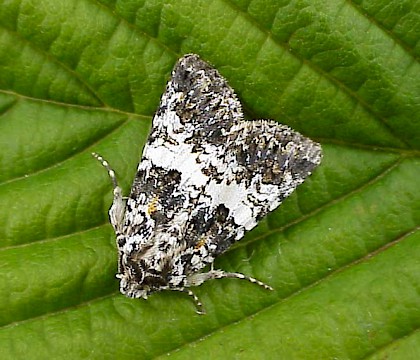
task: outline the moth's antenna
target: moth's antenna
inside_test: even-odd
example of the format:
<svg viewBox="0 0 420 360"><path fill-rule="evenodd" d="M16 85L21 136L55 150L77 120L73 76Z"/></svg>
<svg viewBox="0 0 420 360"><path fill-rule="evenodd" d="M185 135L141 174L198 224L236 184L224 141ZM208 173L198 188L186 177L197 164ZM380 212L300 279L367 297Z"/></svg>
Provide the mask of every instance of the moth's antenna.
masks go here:
<svg viewBox="0 0 420 360"><path fill-rule="evenodd" d="M115 173L115 172L110 166L108 162L100 155L94 152L92 152L91 155L101 163L103 167L105 167L108 172L109 176L111 179L114 189L119 187Z"/></svg>
<svg viewBox="0 0 420 360"><path fill-rule="evenodd" d="M122 189L118 185L117 179L114 171L109 164L103 157L96 153L92 153L92 156L99 161L102 165L107 170L112 182L113 186L113 194L114 196L113 203L109 211L110 221L116 233L117 237L121 234L123 230L125 209L126 205L124 199L122 195Z"/></svg>

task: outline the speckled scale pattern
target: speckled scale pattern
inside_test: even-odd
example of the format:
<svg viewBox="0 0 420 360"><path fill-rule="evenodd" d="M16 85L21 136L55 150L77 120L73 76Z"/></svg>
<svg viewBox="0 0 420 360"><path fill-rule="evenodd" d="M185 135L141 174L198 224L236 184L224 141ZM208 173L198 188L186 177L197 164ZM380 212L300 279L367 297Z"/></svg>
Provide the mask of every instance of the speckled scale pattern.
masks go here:
<svg viewBox="0 0 420 360"><path fill-rule="evenodd" d="M114 201L110 211L111 222L116 232L119 255L119 267L120 289L123 294L135 298L146 298L150 293L163 290L174 290L186 292L194 298L199 312L202 312L201 303L189 288L210 279L229 277L245 279L270 289L272 288L257 280L238 273L227 273L221 270L200 271L254 227L269 212L277 208L312 171L321 161L321 146L286 126L270 120L244 121L240 101L225 79L213 68L193 53L181 58L175 66L158 109L153 119L153 125L128 198L124 199L117 184L114 173L99 155L95 155L107 167L114 182Z"/></svg>

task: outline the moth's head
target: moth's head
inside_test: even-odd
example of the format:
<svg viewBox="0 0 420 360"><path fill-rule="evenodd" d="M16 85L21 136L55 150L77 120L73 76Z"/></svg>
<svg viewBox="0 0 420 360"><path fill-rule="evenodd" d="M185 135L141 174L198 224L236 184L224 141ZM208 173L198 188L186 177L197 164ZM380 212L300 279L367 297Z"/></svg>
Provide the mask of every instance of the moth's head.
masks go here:
<svg viewBox="0 0 420 360"><path fill-rule="evenodd" d="M131 298L140 298L147 299L148 294L151 292L149 287L145 286L140 283L137 283L134 278L127 273L122 274L117 274L116 277L120 279L120 292L124 295Z"/></svg>
<svg viewBox="0 0 420 360"><path fill-rule="evenodd" d="M115 276L120 279L120 292L126 296L132 298L140 298L147 299L147 296L151 293L164 289L167 285L161 274L155 270L151 272L148 269L147 263L144 258L129 256L123 254L120 259L120 264L119 273Z"/></svg>

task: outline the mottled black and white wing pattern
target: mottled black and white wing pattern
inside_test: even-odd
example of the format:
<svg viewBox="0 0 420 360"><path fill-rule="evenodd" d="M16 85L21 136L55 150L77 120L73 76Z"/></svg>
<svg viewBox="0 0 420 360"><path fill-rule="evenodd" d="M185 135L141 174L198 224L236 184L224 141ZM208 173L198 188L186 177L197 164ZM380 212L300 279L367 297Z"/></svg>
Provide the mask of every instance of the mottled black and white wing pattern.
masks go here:
<svg viewBox="0 0 420 360"><path fill-rule="evenodd" d="M184 291L193 296L199 309L201 304L189 288L210 279L229 277L243 278L270 289L270 287L257 280L238 273L229 273L219 270L201 271L207 264L212 264L215 258L244 236L245 232L256 226L258 221L281 204L321 161L321 146L288 127L269 120L245 121L236 95L219 72L192 53L181 58L176 65L154 118L152 128L129 197L124 201L112 170L99 155L95 155L109 171L114 183L114 202L110 210L111 222L116 232L119 255L119 274L121 292L129 297L142 298L155 291L166 290Z"/></svg>

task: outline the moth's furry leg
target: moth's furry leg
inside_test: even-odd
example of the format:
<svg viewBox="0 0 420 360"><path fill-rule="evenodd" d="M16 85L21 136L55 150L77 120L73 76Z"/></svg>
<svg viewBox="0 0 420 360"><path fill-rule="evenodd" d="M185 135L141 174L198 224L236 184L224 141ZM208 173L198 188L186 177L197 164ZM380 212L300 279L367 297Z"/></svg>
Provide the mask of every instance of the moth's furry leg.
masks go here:
<svg viewBox="0 0 420 360"><path fill-rule="evenodd" d="M188 286L199 286L204 282L208 280L215 279L228 278L232 278L243 279L256 284L268 290L272 290L274 289L270 286L254 278L247 276L243 274L239 273L224 272L223 270L217 270L211 269L210 271L202 273L196 273L188 276L186 280Z"/></svg>
<svg viewBox="0 0 420 360"><path fill-rule="evenodd" d="M196 307L196 310L197 314L201 315L206 314L206 310L205 312L203 305L197 296L189 289L182 288L180 289L174 289L185 293L192 298Z"/></svg>

